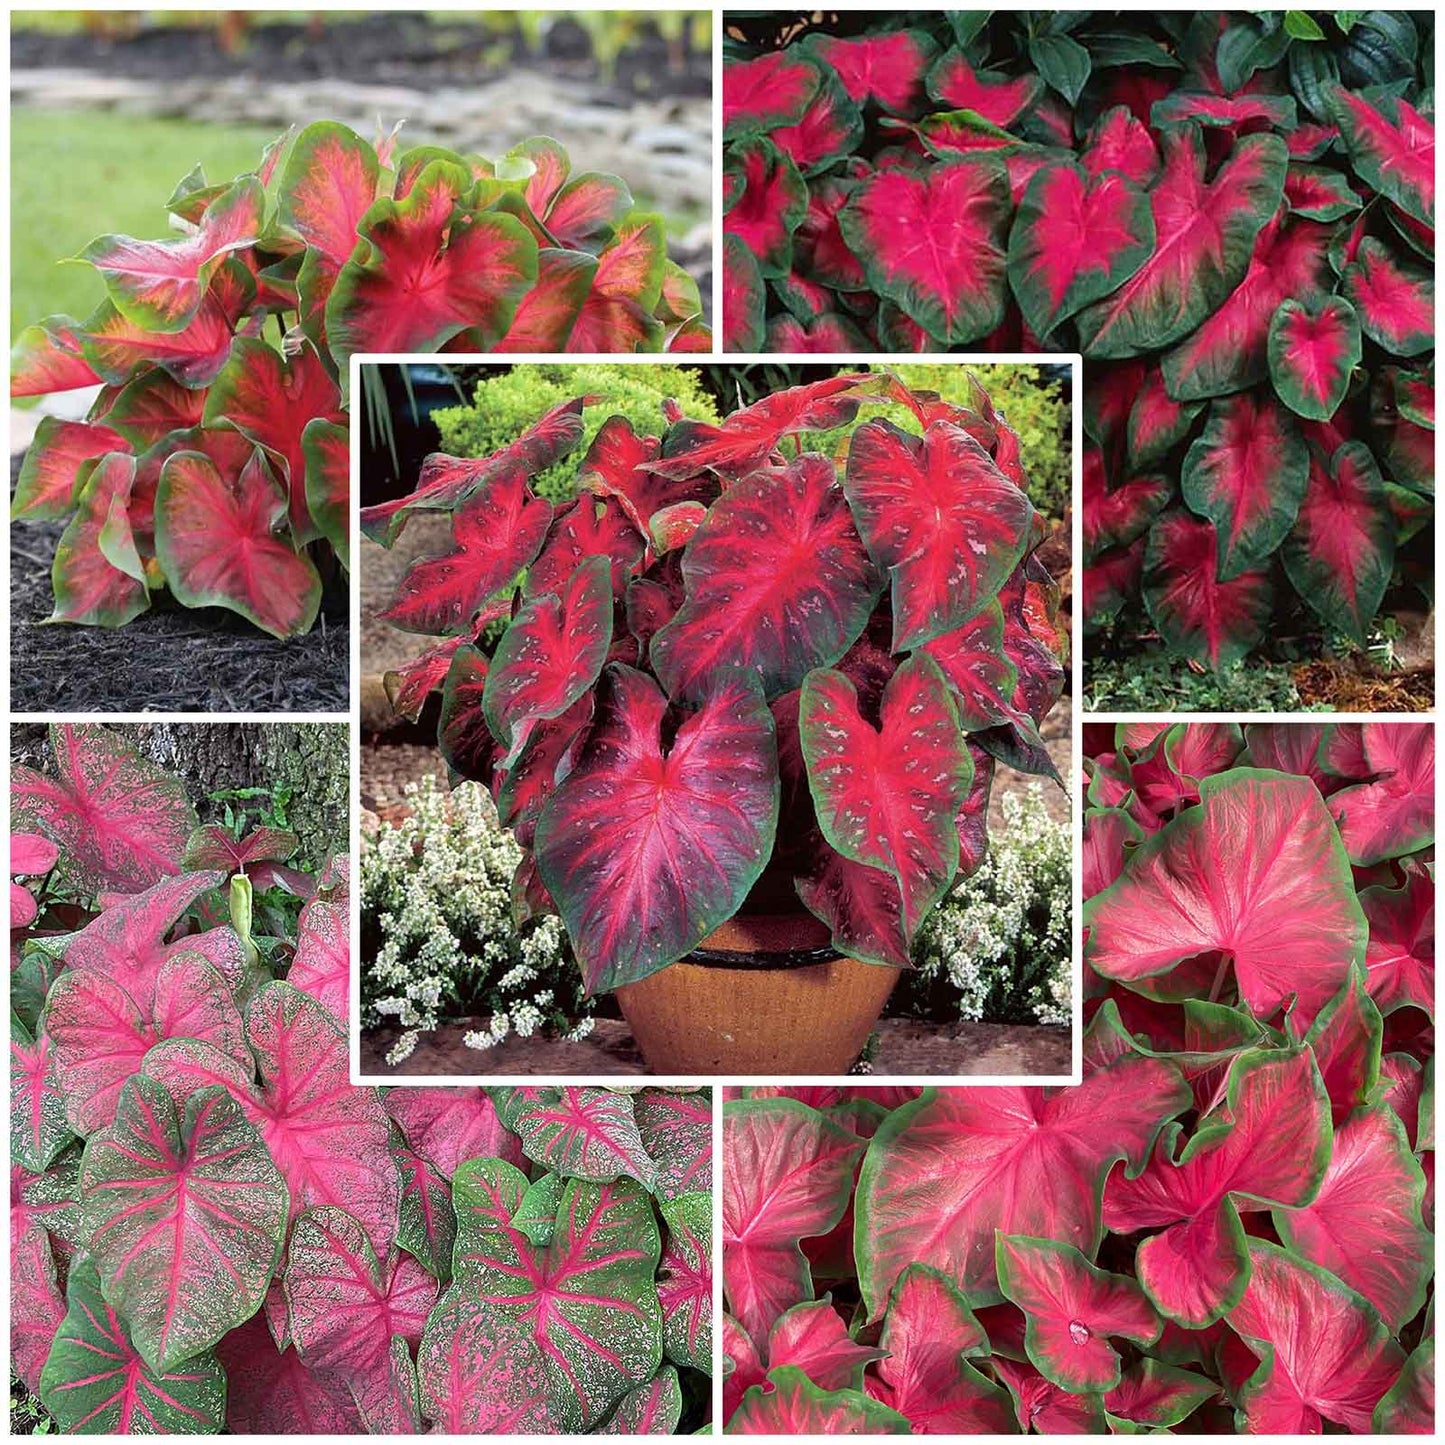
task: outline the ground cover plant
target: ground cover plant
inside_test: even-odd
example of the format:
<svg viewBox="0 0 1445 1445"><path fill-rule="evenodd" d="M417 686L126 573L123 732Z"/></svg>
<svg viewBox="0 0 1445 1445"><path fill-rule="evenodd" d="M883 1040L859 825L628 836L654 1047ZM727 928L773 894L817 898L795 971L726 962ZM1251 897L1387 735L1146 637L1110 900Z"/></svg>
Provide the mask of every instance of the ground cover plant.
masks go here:
<svg viewBox="0 0 1445 1445"><path fill-rule="evenodd" d="M1155 633L1173 655L1220 669L1283 633L1356 648L1369 644L1386 597L1433 591L1433 15L1399 12L1159 14L942 12L850 17L820 30L738 18L725 72L725 345L736 350L1078 349L1085 356L1084 607L1089 626L1126 654Z"/></svg>
<svg viewBox="0 0 1445 1445"><path fill-rule="evenodd" d="M253 172L213 185L198 170L183 178L166 204L182 235L166 242L103 235L81 253L106 282L107 300L85 321L53 315L20 333L12 357L12 396L26 397L101 385L84 422L43 418L17 479L13 517L67 523L53 563L54 621L119 627L148 609L161 586L183 607L225 606L280 639L309 631L320 605L322 571L348 567L349 458L345 411L349 357L359 351L630 351L708 347L696 284L666 256L662 218L634 211L625 181L596 173L573 175L563 147L546 137L525 141L496 161L429 147L401 150L395 132L373 145L343 125L320 121L269 146Z"/></svg>
<svg viewBox="0 0 1445 1445"><path fill-rule="evenodd" d="M589 994L639 980L684 956L717 925L759 899L804 905L831 927L836 948L862 960L906 969L919 925L955 880L977 868L987 844L986 807L996 759L1026 771L1053 773L1037 727L1063 688L1057 590L1033 553L1043 533L1027 497L1017 438L979 387L964 407L880 375L841 374L771 394L708 424L668 407L662 436L638 435L623 415L608 416L576 468L573 499L555 508L529 485L577 447L588 397L562 403L500 451L480 460L432 455L412 495L361 510L363 532L389 547L415 512L450 514L453 549L412 563L381 619L440 641L413 666L389 679L395 707L412 718L440 688L439 748L454 774L488 784L524 852L513 888L517 920L559 912ZM887 396L907 408L914 430L877 418L847 430L862 402ZM833 453L802 449L797 436L837 432ZM659 810L675 846L659 851L648 843ZM479 643L481 628L507 622L490 655Z"/></svg>
<svg viewBox="0 0 1445 1445"><path fill-rule="evenodd" d="M339 857L311 876L288 866L295 838L279 828L201 827L183 788L102 727L55 726L52 772L13 769L11 1075L12 1371L59 1429L87 1433L667 1433L705 1420L710 1353L711 1105L706 1092L644 1088L376 1089L348 1083L348 867ZM269 906L276 888L304 900L299 910Z"/></svg>
<svg viewBox="0 0 1445 1445"><path fill-rule="evenodd" d="M1426 725L1148 725L1088 728L1083 880L1088 1024L1079 1087L750 1089L725 1105L723 1164L725 1419L735 1433L1133 1433L1158 1429L1195 1433L1430 1433L1433 1428L1433 730Z"/></svg>

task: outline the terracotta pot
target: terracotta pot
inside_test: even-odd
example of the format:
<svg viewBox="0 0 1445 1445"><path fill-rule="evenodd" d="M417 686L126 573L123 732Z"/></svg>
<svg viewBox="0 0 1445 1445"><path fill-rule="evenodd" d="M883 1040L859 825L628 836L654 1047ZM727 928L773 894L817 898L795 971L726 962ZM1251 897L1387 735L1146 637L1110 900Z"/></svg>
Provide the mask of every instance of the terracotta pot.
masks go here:
<svg viewBox="0 0 1445 1445"><path fill-rule="evenodd" d="M843 1075L859 1056L898 979L898 970L841 957L831 948L829 930L809 914L743 916L732 919L704 939L697 952L640 982L617 989L615 997L651 1069L664 1075Z"/></svg>

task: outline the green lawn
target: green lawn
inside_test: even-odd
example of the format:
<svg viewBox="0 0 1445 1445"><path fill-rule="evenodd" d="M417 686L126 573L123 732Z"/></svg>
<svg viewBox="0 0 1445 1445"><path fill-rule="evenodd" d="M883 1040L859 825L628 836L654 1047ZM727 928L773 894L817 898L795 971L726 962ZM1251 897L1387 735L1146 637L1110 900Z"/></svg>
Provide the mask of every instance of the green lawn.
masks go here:
<svg viewBox="0 0 1445 1445"><path fill-rule="evenodd" d="M117 233L159 238L168 234L165 203L177 183L199 161L213 180L227 179L255 168L263 148L277 133L267 128L199 125L190 122L88 112L63 112L17 108L11 113L11 339L26 325L46 315L63 312L83 320L105 296L102 281L88 265L57 264L77 254L96 235Z"/></svg>

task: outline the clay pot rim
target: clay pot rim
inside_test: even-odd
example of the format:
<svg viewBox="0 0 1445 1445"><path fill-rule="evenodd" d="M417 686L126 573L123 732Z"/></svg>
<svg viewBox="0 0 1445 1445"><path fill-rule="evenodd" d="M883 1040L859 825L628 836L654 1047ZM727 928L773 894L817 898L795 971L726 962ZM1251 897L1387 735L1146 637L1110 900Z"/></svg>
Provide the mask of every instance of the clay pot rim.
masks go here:
<svg viewBox="0 0 1445 1445"><path fill-rule="evenodd" d="M753 971L786 971L829 964L841 957L831 945L816 948L775 951L739 951L710 948L698 948L678 962L708 969L729 969Z"/></svg>

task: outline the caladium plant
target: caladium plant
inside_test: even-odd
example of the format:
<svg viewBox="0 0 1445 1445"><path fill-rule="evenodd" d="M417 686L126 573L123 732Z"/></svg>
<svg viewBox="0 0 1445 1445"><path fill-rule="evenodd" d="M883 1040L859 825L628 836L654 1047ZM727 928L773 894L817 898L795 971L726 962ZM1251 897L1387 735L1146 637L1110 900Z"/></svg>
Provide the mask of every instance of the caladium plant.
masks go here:
<svg viewBox="0 0 1445 1445"><path fill-rule="evenodd" d="M1179 12L1148 16L968 11L735 16L724 59L724 346L734 351L1082 351L1086 413L1082 602L1087 626L1120 652L1158 640L1172 653L1221 670L1262 645L1292 597L1301 633L1366 645L1392 582L1431 586L1433 483L1433 17L1411 13Z"/></svg>
<svg viewBox="0 0 1445 1445"><path fill-rule="evenodd" d="M1088 725L1083 868L1086 1016L1081 1084L1067 1088L749 1088L725 1102L723 1139L724 1411L730 1432L913 1433L1433 1433L1433 1289L1433 728L1423 724L1320 725Z"/></svg>
<svg viewBox="0 0 1445 1445"><path fill-rule="evenodd" d="M11 515L65 525L53 566L54 621L117 627L146 611L163 587L184 607L226 607L280 639L307 632L316 619L325 579L349 568L348 361L357 351L644 351L709 349L697 286L666 254L662 219L636 211L627 185L616 176L573 172L564 149L549 138L528 139L494 161L428 146L397 152L396 131L373 145L343 125L322 120L269 145L254 171L228 184L209 184L198 169L181 181L167 206L180 236L163 242L105 235L82 253L104 280L108 297L89 319L51 316L22 331L12 355L12 396L31 397L99 385L84 422L43 418L22 466Z"/></svg>
<svg viewBox="0 0 1445 1445"><path fill-rule="evenodd" d="M11 1087L12 1371L62 1430L89 1433L671 1433L706 1420L712 1341L711 1100L704 1090L570 1086L500 1089L355 1087L349 1082L347 868L340 858L313 872L290 866L296 837L268 827L237 838L218 825L199 827L184 794L108 729L57 726L51 748L59 776L16 770L11 865L30 882L27 907L12 914ZM72 830L76 787L109 771L125 771L128 792L92 788L86 805L104 849ZM301 912L257 903L267 889L306 897Z"/></svg>
<svg viewBox="0 0 1445 1445"><path fill-rule="evenodd" d="M768 395L713 425L686 419L672 406L663 436L638 436L624 416L608 417L578 466L575 498L556 508L533 493L528 480L578 446L587 396L559 405L502 451L482 459L429 456L411 495L361 509L364 533L390 547L415 512L448 514L453 546L411 563L382 619L442 640L387 683L397 707L413 718L440 688L439 746L453 773L486 783L525 851L513 889L519 916L560 913L590 993L634 982L680 959L730 916L805 906L829 926L839 952L872 963L906 969L915 932L944 891L983 861L985 808L996 758L1027 771L1053 772L1037 728L1064 686L1058 592L1034 552L1044 533L1028 499L1017 437L977 384L968 407L911 391L893 376L843 373ZM881 417L852 426L864 400L901 402L910 430ZM476 641L484 625L506 621L489 657ZM810 449L818 433L836 433L833 455Z"/></svg>

